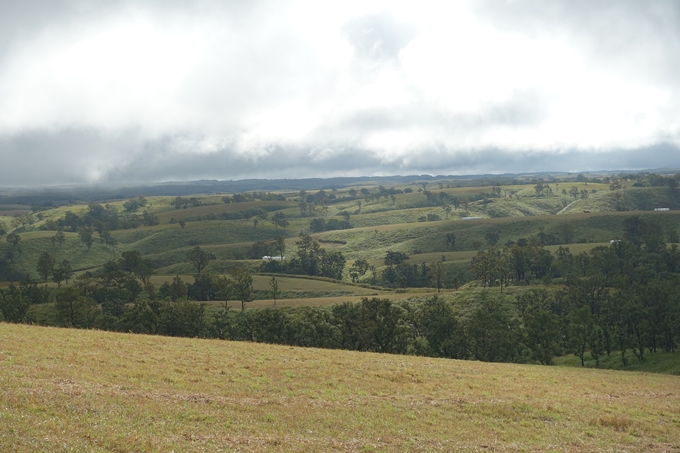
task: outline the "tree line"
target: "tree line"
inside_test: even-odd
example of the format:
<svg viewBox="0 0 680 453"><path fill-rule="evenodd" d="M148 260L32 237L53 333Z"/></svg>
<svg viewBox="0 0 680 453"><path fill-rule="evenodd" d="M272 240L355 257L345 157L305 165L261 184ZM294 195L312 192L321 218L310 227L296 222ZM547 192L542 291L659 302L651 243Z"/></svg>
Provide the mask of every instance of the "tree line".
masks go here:
<svg viewBox="0 0 680 453"><path fill-rule="evenodd" d="M225 303L210 316L206 316L205 305L189 301L185 295L174 300L169 297L138 297L131 303L117 303L115 299L106 299L99 307L93 297L87 296L87 285L82 284L60 289L56 293L54 309L59 323L65 326L175 336L214 338L302 346L502 362L550 364L555 356L572 353L584 361L588 352L597 363L604 355L619 354L625 363L630 360L644 360L645 351L675 351L680 330L680 299L674 290L679 280L659 281L612 290L606 287L600 276L576 280L558 291L535 288L510 295L485 290L457 300L449 297L432 297L400 301L366 297L356 304L347 303L324 307L245 310L229 309ZM12 286L1 293L0 308L6 320L20 322L30 304L20 288ZM237 276L232 274L229 285L232 289L231 297L239 292ZM243 273L245 287L249 287L247 273Z"/></svg>

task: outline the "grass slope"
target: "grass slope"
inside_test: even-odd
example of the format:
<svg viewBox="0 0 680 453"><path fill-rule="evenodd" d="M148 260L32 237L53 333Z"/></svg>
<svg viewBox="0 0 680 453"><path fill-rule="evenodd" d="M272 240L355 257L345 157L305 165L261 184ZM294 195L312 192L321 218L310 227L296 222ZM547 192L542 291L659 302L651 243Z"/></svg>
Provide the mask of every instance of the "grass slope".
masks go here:
<svg viewBox="0 0 680 453"><path fill-rule="evenodd" d="M313 217L336 218L340 211L350 212L353 229L318 233L314 237L344 254L349 261L365 257L379 267L387 250L402 251L414 256L413 263L428 262L445 255L450 265L458 264L457 274L464 270L464 263L484 244L487 232L500 233L499 245L543 232L567 243L608 243L611 238L623 237L623 220L633 215L652 216L660 221L664 233L676 229L680 216L679 212L654 213L648 211L659 205L673 209L680 207L680 190L673 191L666 187L632 187L611 192L606 184L554 184L552 195L537 196L533 184L502 186L500 197L490 197L491 187L429 188L433 194L445 193L463 200L470 198L469 206L450 211L448 221L442 206L432 206L424 192L402 193L393 200L388 198L352 199L346 190L337 191L337 199L324 207L318 206L311 216L302 217L293 192L287 201L261 201L225 204L220 202L220 196L199 196L201 206L176 209L171 206L172 197L150 197L145 209L159 218L161 225L112 232L119 243L115 253L97 238L91 250L83 246L75 233L66 233L67 241L63 246L53 246L50 240L55 231L38 231L43 223L63 217L66 211L81 213L87 210L86 205L63 206L41 212L37 223L16 229L22 240L16 248L4 240L0 240L0 259L12 260L16 269L38 278L35 266L41 252L46 251L59 261L67 258L74 269L87 269L99 266L129 250L136 250L153 261L156 273L168 275L190 273L194 271L187 261L187 252L197 245L214 254L216 258L207 269L211 272L226 272L238 263L256 272L259 262L248 260L250 247L256 241L268 241L280 234L287 238L287 254L294 254L297 235L308 230ZM256 225L250 220L220 220L222 215L257 209L267 211L272 218L274 211L285 214L290 224L285 230L274 226L270 220L262 220ZM575 199L561 191L573 187L590 190L589 199ZM445 240L448 233L456 233L456 245L450 249ZM444 220L421 222L417 219L434 213ZM130 214L123 211L123 200L110 203L119 209L121 217ZM187 220L184 226L168 223L171 218ZM483 216L477 220L459 220L464 215ZM618 208L629 210L625 212L610 212Z"/></svg>
<svg viewBox="0 0 680 453"><path fill-rule="evenodd" d="M626 355L626 364L623 363L619 352L612 353L609 357L605 356L600 359L599 368L606 369L640 371L680 375L680 353L658 352L645 352L643 361L639 361L629 350ZM580 359L573 355L568 355L554 359L554 364L562 366L581 367ZM585 361L584 365L587 367L596 367L596 362L588 352L585 356Z"/></svg>
<svg viewBox="0 0 680 453"><path fill-rule="evenodd" d="M0 324L0 450L17 452L40 451L316 451L675 451L680 443L680 388L675 376L557 367L524 366L298 348L207 340L182 339Z"/></svg>

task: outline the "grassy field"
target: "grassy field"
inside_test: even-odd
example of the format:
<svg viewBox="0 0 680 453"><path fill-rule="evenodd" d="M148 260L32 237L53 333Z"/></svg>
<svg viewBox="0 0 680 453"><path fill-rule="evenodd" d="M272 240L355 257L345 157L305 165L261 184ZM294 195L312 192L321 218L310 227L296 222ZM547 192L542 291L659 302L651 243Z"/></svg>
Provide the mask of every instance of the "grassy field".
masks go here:
<svg viewBox="0 0 680 453"><path fill-rule="evenodd" d="M588 250L596 244L604 244L623 235L623 220L633 215L656 216L665 232L676 229L680 218L678 212L655 213L648 211L657 206L680 207L680 192L663 187L634 187L611 192L606 184L566 182L558 185L552 182L552 195L536 196L533 183L502 186L500 196L491 196L492 187L445 187L448 183L426 185L431 194L441 194L467 201L449 213L449 220L441 205L434 206L416 182L409 185L413 192L398 194L392 201L389 197L353 199L346 188L332 192L336 198L310 215L302 216L296 200L297 192L281 192L287 201L254 201L224 204L220 195L197 195L200 206L175 209L171 204L172 197L149 197L145 210L158 217L161 224L111 232L118 242L115 251L103 244L95 233L95 241L90 250L82 245L76 233L66 232L66 244L54 246L50 239L56 232L38 230L45 222L63 217L67 211L83 214L88 210L85 204L62 206L40 212L36 222L13 230L22 238L18 246L0 240L0 258L11 262L16 270L37 278L36 263L41 252L47 252L60 262L66 258L74 269L92 270L112 259L117 259L123 251L136 250L151 261L157 275L192 274L195 270L187 259L187 252L198 245L216 257L207 267L206 272L225 273L238 264L253 272L258 272L260 261L249 252L254 241L268 241L279 235L286 236L287 254L295 255L295 242L300 232L310 232L309 223L313 217L334 218L342 211L350 214L351 229L313 233L313 237L321 242L323 247L339 251L349 260L343 279L349 280L348 268L355 259L365 258L381 272L386 251L402 251L412 256L409 263L420 264L444 258L457 275L463 273L467 262L486 244L485 236L491 231L499 234L498 246L543 232L570 247L573 253ZM257 209L268 212L270 220L274 212L285 214L289 226L285 229L277 227L269 220L262 220L256 225L249 219L223 220L222 216ZM574 199L561 192L574 186L580 190L589 190L591 194L587 199ZM121 217L130 215L122 209L125 199L107 202L117 208ZM450 248L445 237L450 233L456 234L456 244ZM442 220L418 221L429 214L438 216ZM315 297L315 289L310 287L303 298ZM460 220L465 215L483 217L476 220ZM170 223L172 218L186 220L186 224ZM342 294L330 292L324 295L335 297ZM614 212L623 206L628 212ZM11 217L3 217L9 227ZM370 186L371 193L376 193L376 187Z"/></svg>
<svg viewBox="0 0 680 453"><path fill-rule="evenodd" d="M680 375L680 353L658 352L646 352L643 361L639 361L630 350L626 355L626 363L624 364L619 351L615 352L610 356L605 356L600 359L599 368L608 369L640 371ZM579 358L573 355L569 355L554 359L554 363L560 366L581 367L581 363ZM589 367L596 367L596 362L590 355L590 353L586 353L584 366Z"/></svg>
<svg viewBox="0 0 680 453"><path fill-rule="evenodd" d="M208 340L184 339L0 324L0 421L0 450L16 452L51 451L135 452L176 451L549 451L638 451L663 452L677 451L680 444L680 388L676 376L560 367L525 366L299 348Z"/></svg>

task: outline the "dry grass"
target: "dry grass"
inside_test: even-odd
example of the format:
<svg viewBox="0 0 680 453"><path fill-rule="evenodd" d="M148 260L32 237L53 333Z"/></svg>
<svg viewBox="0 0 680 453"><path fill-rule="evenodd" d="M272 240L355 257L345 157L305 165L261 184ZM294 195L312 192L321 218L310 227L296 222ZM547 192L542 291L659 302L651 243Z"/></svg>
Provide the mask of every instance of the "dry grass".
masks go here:
<svg viewBox="0 0 680 453"><path fill-rule="evenodd" d="M136 451L570 451L678 451L680 433L680 385L677 377L597 370L495 364L218 341L182 339L0 324L0 451Z"/></svg>

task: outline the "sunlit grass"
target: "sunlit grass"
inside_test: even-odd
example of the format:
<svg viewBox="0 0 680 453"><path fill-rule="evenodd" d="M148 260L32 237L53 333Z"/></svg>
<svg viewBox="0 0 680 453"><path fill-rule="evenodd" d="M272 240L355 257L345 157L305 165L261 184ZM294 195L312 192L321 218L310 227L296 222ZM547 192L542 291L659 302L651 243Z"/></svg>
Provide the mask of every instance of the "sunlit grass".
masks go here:
<svg viewBox="0 0 680 453"><path fill-rule="evenodd" d="M0 422L0 450L17 452L52 451L536 451L672 451L680 442L680 388L675 376L571 368L511 365L301 348L209 340L186 339L0 324Z"/></svg>

